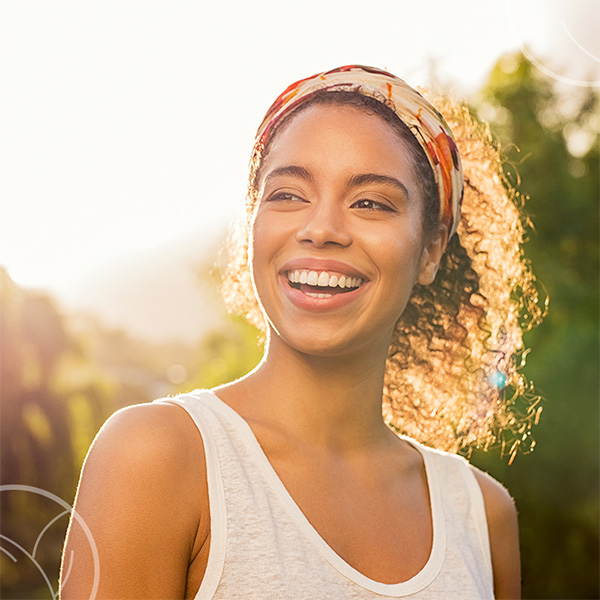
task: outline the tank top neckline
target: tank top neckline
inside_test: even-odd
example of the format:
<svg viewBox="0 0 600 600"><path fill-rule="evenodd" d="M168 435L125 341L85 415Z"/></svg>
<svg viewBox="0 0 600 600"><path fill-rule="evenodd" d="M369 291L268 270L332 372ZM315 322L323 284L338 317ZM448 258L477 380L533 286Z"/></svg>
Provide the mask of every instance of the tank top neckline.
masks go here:
<svg viewBox="0 0 600 600"><path fill-rule="evenodd" d="M268 459L247 421L231 407L210 390L194 390L193 395L201 395L209 405L234 426L244 445L251 454L271 488L277 495L290 516L293 518L302 534L308 539L323 558L333 566L340 574L362 587L377 594L398 597L414 594L422 590L433 581L440 571L444 561L446 541L446 534L440 487L436 467L431 453L437 451L430 449L426 449L419 443L405 436L400 436L415 448L421 455L424 462L429 493L433 533L433 539L429 557L423 568L411 578L402 582L389 584L376 581L362 574L338 555L321 536L309 521L286 488Z"/></svg>

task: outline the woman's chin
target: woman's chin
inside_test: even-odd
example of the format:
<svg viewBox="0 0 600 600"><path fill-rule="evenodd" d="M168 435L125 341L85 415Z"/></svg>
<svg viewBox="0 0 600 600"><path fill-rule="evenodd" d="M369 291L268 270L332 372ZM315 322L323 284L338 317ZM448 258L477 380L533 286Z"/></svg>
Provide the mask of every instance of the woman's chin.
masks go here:
<svg viewBox="0 0 600 600"><path fill-rule="evenodd" d="M269 340L270 349L274 351L286 351L298 354L305 358L312 357L323 359L341 359L350 360L354 357L360 357L364 359L375 353L386 355L389 342L389 338L378 335L376 339L371 339L363 334L359 335L357 333L334 331L328 328L313 327L304 331L299 326L292 331L278 330L273 329L270 333Z"/></svg>

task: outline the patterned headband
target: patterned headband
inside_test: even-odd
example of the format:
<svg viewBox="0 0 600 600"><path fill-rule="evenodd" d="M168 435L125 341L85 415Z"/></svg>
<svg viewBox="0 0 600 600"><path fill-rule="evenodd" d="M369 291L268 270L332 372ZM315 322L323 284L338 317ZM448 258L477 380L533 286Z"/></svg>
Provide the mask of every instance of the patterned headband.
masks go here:
<svg viewBox="0 0 600 600"><path fill-rule="evenodd" d="M403 123L408 126L427 157L432 169L439 193L440 221L447 227L450 237L457 229L463 192L463 174L459 153L451 132L442 115L418 92L402 80L387 72L375 68L356 65L349 65L303 79L292 84L279 96L268 111L257 133L255 146L264 148L275 125L318 92L325 91L354 91L373 98L391 107Z"/></svg>

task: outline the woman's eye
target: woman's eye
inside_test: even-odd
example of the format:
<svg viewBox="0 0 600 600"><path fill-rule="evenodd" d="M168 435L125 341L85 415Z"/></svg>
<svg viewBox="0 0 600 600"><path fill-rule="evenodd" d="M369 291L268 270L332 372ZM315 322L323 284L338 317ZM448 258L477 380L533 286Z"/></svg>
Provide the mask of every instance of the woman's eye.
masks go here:
<svg viewBox="0 0 600 600"><path fill-rule="evenodd" d="M393 212L394 209L390 206L384 203L380 202L370 199L361 199L354 203L353 207L369 210L380 210Z"/></svg>
<svg viewBox="0 0 600 600"><path fill-rule="evenodd" d="M269 196L267 201L272 202L270 201L291 202L304 202L304 199L292 193L286 192L277 192Z"/></svg>

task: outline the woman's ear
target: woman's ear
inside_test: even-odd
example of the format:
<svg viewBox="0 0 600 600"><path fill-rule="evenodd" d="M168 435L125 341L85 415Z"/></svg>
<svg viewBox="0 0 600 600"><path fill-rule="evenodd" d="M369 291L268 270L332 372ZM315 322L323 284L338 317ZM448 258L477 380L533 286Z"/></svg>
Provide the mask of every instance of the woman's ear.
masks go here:
<svg viewBox="0 0 600 600"><path fill-rule="evenodd" d="M417 282L422 285L429 285L434 281L442 256L446 248L448 237L448 232L445 225L440 225L437 232L430 237L428 242L424 246L421 257Z"/></svg>

